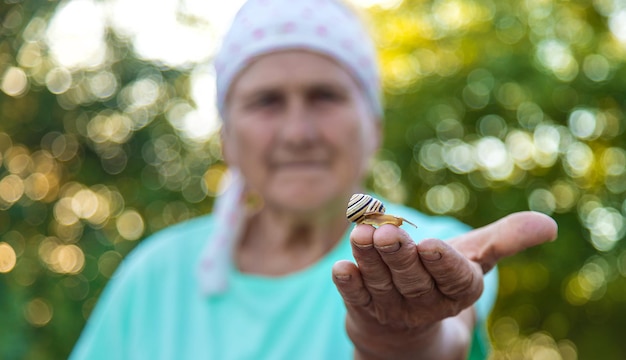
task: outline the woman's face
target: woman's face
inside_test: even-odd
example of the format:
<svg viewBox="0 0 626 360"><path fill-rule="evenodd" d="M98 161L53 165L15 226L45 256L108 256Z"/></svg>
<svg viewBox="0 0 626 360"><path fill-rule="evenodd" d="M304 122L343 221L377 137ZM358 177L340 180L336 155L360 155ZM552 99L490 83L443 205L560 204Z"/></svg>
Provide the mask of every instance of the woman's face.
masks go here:
<svg viewBox="0 0 626 360"><path fill-rule="evenodd" d="M341 201L342 205L351 194L358 189L365 174L369 160L378 147L380 139L379 123L373 114L360 87L351 75L340 65L326 57L306 51L285 51L261 56L243 71L231 86L226 111L227 116L222 135L224 155L228 163L239 168L246 180L247 185L262 196L266 205L277 210L303 214L310 213Z"/></svg>

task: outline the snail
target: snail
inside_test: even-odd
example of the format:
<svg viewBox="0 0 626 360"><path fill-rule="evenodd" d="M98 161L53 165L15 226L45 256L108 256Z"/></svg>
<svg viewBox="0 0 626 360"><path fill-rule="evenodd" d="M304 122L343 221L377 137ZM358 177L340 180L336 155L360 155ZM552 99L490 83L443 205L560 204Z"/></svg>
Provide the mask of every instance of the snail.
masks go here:
<svg viewBox="0 0 626 360"><path fill-rule="evenodd" d="M403 218L385 214L385 206L381 201L367 194L353 194L349 201L346 216L349 221L359 224L367 224L379 226L386 224L392 224L396 226L400 226L405 222L415 227L418 226Z"/></svg>

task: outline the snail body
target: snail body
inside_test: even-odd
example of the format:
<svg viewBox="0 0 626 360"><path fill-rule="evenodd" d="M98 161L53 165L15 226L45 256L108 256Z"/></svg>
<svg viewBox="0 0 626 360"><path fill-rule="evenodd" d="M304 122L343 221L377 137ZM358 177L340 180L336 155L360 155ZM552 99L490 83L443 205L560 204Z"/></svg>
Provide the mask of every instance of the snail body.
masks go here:
<svg viewBox="0 0 626 360"><path fill-rule="evenodd" d="M399 226L406 222L415 227L418 227L406 219L387 214L385 214L385 206L381 201L367 194L353 194L351 197L347 207L346 216L349 221L359 224L367 224L379 226L386 224L392 224L396 226Z"/></svg>

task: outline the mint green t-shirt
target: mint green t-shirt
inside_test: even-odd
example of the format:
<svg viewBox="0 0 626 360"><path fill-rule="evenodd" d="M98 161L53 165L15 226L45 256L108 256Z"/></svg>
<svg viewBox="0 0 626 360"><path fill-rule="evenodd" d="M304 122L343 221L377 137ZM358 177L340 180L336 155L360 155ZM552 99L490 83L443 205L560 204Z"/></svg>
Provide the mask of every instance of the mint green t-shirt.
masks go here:
<svg viewBox="0 0 626 360"><path fill-rule="evenodd" d="M145 240L127 257L105 289L70 357L71 360L88 359L221 359L352 359L353 347L345 331L345 306L332 281L331 268L336 261L343 259L353 260L349 239L350 228L335 248L312 266L301 271L280 277L267 277L241 273L233 268L229 271L228 290L221 294L206 296L201 292L196 274L202 252L218 225L210 215L201 217L170 227ZM390 204L387 208L389 213L406 218L418 225L419 229L403 226L416 241L425 238L450 238L470 229L452 218L430 217L405 207ZM470 359L485 359L486 353L485 320L494 302L497 289L497 274L493 270L485 279L485 291L476 305L479 323L475 331Z"/></svg>

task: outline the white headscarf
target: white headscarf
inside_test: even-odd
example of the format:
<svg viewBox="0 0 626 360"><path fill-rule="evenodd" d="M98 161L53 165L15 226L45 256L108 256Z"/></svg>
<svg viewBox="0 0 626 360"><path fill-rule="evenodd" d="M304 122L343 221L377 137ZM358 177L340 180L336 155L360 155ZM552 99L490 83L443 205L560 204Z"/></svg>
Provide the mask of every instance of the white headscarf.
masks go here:
<svg viewBox="0 0 626 360"><path fill-rule="evenodd" d="M323 54L335 60L349 70L362 87L376 115L382 115L379 72L377 63L376 52L373 42L358 16L341 2L333 0L249 0L240 9L224 39L221 47L214 61L217 80L217 106L223 119L227 93L236 75L260 55L287 49L304 49Z"/></svg>

